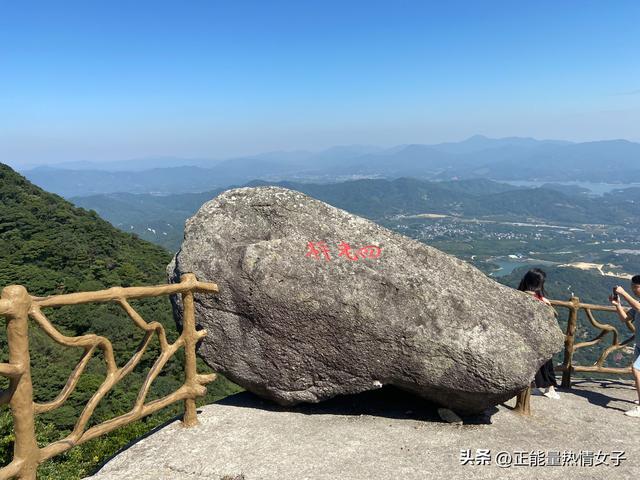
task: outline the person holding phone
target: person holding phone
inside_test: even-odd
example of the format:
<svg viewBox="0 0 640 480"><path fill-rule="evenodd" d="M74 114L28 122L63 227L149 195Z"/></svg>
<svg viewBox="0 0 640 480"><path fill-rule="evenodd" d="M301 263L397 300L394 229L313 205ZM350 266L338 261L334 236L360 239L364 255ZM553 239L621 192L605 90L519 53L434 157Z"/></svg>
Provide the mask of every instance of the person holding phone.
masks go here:
<svg viewBox="0 0 640 480"><path fill-rule="evenodd" d="M637 320L640 316L640 300L640 275L635 275L631 280L630 288L633 294L628 293L622 286L616 286L613 290L613 295L609 296L609 301L614 305L621 320L625 322L630 321L635 323L636 332L635 337L634 361L632 367L638 398L635 402L636 406L624 414L636 418L640 418L640 343ZM631 309L626 309L621 306L621 297L630 305Z"/></svg>
<svg viewBox="0 0 640 480"><path fill-rule="evenodd" d="M551 358L539 369L535 376L535 388L534 393L540 394L541 393L548 398L557 400L561 398L556 389L558 386L554 370L553 359ZM546 273L542 270L538 268L534 268L526 273L520 282L518 290L523 291L531 295L538 300L550 306L552 305L545 297L545 292L544 285L546 277ZM542 393L540 389L545 389Z"/></svg>

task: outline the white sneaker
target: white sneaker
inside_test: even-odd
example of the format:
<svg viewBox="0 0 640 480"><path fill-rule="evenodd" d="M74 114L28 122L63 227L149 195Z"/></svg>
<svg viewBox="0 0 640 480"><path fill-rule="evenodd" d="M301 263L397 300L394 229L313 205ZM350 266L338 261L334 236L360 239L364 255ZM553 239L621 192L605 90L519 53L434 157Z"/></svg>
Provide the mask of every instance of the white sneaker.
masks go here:
<svg viewBox="0 0 640 480"><path fill-rule="evenodd" d="M543 395L547 397L555 400L559 400L560 399L560 395L554 390L547 390Z"/></svg>
<svg viewBox="0 0 640 480"><path fill-rule="evenodd" d="M632 409L624 413L626 416L640 418L640 406L637 406Z"/></svg>
<svg viewBox="0 0 640 480"><path fill-rule="evenodd" d="M542 396L543 394L542 390L540 388L534 387L531 390L531 395L538 396Z"/></svg>

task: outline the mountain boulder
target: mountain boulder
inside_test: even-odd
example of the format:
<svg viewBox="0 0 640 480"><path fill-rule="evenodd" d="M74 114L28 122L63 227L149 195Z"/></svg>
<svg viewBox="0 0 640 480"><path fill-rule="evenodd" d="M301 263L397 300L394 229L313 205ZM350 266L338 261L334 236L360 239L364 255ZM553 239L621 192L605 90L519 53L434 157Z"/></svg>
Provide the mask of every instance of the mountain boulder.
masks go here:
<svg viewBox="0 0 640 480"><path fill-rule="evenodd" d="M169 281L176 281L182 273L193 272L200 280L218 283L219 295L196 295L196 322L208 332L197 352L209 366L248 390L283 405L317 402L342 394L352 394L391 384L463 414L478 413L510 398L529 384L540 366L562 347L563 337L553 314L553 309L523 293L497 283L471 265L448 254L298 192L276 187L230 189L207 203L186 223L183 245L168 268Z"/></svg>

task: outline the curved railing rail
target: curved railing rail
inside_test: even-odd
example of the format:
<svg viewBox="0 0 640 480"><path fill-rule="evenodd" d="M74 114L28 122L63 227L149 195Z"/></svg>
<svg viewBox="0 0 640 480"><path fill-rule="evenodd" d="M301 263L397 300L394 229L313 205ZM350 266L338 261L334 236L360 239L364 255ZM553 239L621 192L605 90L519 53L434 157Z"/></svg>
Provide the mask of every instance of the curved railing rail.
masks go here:
<svg viewBox="0 0 640 480"><path fill-rule="evenodd" d="M581 303L578 297L573 297L568 301L551 300L551 304L555 307L565 308L569 310L565 340L564 358L562 364L556 367L556 371L562 371L562 386L567 388L571 387L571 373L576 372L585 372L615 374L632 374L631 364L627 367L607 367L603 364L611 354L628 346L635 340L636 329L632 322L628 321L624 322L626 327L629 331L629 336L623 339L616 325L597 321L593 312L616 312L616 307ZM574 355L577 350L597 345L604 344L605 339L610 333L610 341L607 347L602 351L594 365L574 365L573 360ZM596 336L587 341L576 343L576 332L580 311L583 311L591 326L600 331Z"/></svg>
<svg viewBox="0 0 640 480"><path fill-rule="evenodd" d="M198 424L195 399L206 394L206 385L215 379L215 374L198 374L196 368L196 343L207 334L205 330L196 330L195 323L193 293L218 293L217 285L198 282L194 274L184 274L180 283L150 287L116 287L105 290L43 297L31 297L23 286L10 286L3 289L0 299L0 315L6 316L9 363L0 363L0 375L9 378L9 389L0 392L0 404L9 404L13 420L15 436L13 461L0 470L0 480L15 478L34 480L39 464L80 444L144 417L178 401L184 401L183 425L190 427ZM42 308L103 302L116 302L144 333L143 341L125 366L117 367L111 342L107 338L92 334L75 337L68 337L59 332L43 313ZM54 341L64 346L82 348L84 352L58 396L50 402L36 403L33 398L28 337L29 317ZM98 349L102 351L107 373L104 380L85 406L78 419L72 432L64 438L41 448L36 444L34 415L58 409L69 398L91 358ZM160 344L160 354L148 372L131 411L89 428L88 423L94 411L105 395L139 363L155 334ZM128 300L181 293L183 309L183 329L176 342L168 343L163 325L157 322L147 323L128 302ZM185 382L176 391L162 398L146 402L150 387L166 363L181 347L185 350Z"/></svg>

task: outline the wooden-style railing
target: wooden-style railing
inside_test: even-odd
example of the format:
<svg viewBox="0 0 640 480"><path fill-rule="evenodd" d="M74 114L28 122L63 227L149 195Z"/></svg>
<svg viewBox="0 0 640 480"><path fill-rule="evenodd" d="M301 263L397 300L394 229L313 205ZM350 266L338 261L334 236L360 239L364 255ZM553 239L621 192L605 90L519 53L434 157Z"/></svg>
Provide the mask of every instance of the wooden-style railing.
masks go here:
<svg viewBox="0 0 640 480"><path fill-rule="evenodd" d="M184 274L180 283L150 287L116 287L101 291L66 294L40 298L30 296L24 286L9 286L3 289L0 299L0 315L6 316L9 363L0 363L0 375L9 378L9 389L0 392L0 404L9 404L13 420L15 436L13 461L0 470L0 480L14 478L35 480L37 468L39 464L80 444L144 417L178 401L184 401L183 425L190 427L198 424L195 399L206 394L206 385L216 378L215 374L198 374L196 368L196 343L207 334L205 330L196 330L193 293L215 293L219 291L215 284L198 282L193 274ZM104 302L115 302L121 306L137 327L144 331L144 338L137 350L122 368L116 365L112 344L107 338L92 334L75 337L68 337L60 333L42 312L42 308ZM46 403L34 403L30 366L28 331L29 317L54 341L64 346L82 348L84 353L59 394L54 400ZM37 446L34 424L35 415L57 409L66 401L74 390L82 373L97 349L101 350L106 364L106 377L83 409L72 432L64 438L41 448ZM160 354L148 372L131 411L89 428L87 424L97 406L110 389L132 371L140 361L155 334L160 344ZM168 343L164 327L158 322L147 323L129 304L127 300L181 293L183 309L183 325L181 334L175 342ZM166 363L180 348L184 348L185 383L172 393L162 398L146 402L147 395L152 384Z"/></svg>
<svg viewBox="0 0 640 480"><path fill-rule="evenodd" d="M568 301L551 300L552 306L568 309L569 313L565 338L564 360L562 364L556 367L556 371L562 371L562 387L571 388L571 372L584 372L614 374L632 374L631 365L624 367L605 367L604 363L609 355L628 346L633 344L637 330L631 321L624 322L626 327L629 331L627 338L622 339L616 325L596 321L593 311L616 313L616 307L581 303L578 297L573 297ZM582 348L590 347L604 343L605 337L610 334L610 342L593 365L574 365L573 360L575 352ZM600 331L596 336L587 341L576 343L576 332L580 311L583 311L591 326Z"/></svg>
<svg viewBox="0 0 640 480"><path fill-rule="evenodd" d="M3 289L0 299L0 315L6 316L9 363L0 363L0 375L9 378L9 389L0 392L0 405L9 404L12 413L15 436L13 462L0 470L0 480L15 478L34 480L39 464L80 444L144 417L178 401L184 401L183 425L189 427L197 424L195 399L205 395L207 384L215 379L215 374L198 374L196 370L196 343L207 334L205 330L196 330L193 293L218 293L216 284L198 282L193 274L184 274L180 283L150 287L116 287L105 290L43 297L31 297L23 286L10 286ZM593 311L615 312L615 307L580 303L578 298L574 297L567 301L551 300L552 306L569 309L563 364L555 368L563 372L562 387L571 387L571 372L592 372L616 374L630 374L631 367L617 368L605 367L604 362L610 354L630 344L635 337L636 328L630 321L625 322L631 334L622 341L616 325L598 322L594 316ZM116 363L111 342L106 337L90 334L75 337L68 337L60 333L42 312L42 308L102 302L114 302L121 306L137 327L144 331L144 338L137 350L127 363L119 369ZM84 353L55 400L44 403L34 402L30 366L28 335L29 317L49 336L63 346L83 348ZM57 409L62 406L74 390L80 377L97 349L102 351L107 373L103 382L84 407L71 433L64 438L41 448L36 444L35 415ZM90 418L103 397L139 363L155 334L160 344L160 354L147 375L131 411L87 429ZM181 334L174 343L168 343L164 327L158 322L147 323L129 304L128 300L174 294L182 294L183 326ZM147 395L152 384L166 363L182 347L185 351L185 382L180 388L163 398L146 402ZM600 344L611 333L611 344L605 348L594 365L573 365L573 358L576 350ZM575 344L576 330L581 309L591 325L601 331L593 339ZM526 415L530 412L529 400L530 388L518 395L516 410Z"/></svg>
<svg viewBox="0 0 640 480"><path fill-rule="evenodd" d="M622 341L618 328L614 325L597 321L593 313L595 311L615 313L616 307L581 303L578 297L572 297L569 301L549 300L554 307L568 309L568 317L565 338L565 343L563 363L555 367L556 371L562 371L562 379L561 386L565 388L571 388L571 372L587 372L623 375L632 373L631 365L624 367L605 367L604 363L609 355L630 345L635 339L636 329L632 322L626 320L625 325L629 331L630 335ZM611 343L603 350L598 359L593 365L577 365L573 364L574 353L579 349L601 344L609 333L611 334ZM584 311L590 325L601 331L588 341L577 343L575 342L580 310ZM531 387L529 386L517 395L514 411L526 415L530 415L530 403Z"/></svg>

